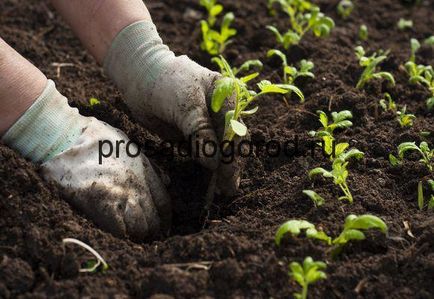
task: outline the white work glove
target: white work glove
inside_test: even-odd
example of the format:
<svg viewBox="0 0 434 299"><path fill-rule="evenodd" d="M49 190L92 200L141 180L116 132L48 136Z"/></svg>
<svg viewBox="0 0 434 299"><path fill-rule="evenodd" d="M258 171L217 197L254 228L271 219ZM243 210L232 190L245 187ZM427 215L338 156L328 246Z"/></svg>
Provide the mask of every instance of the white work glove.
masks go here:
<svg viewBox="0 0 434 299"><path fill-rule="evenodd" d="M124 133L92 117L81 116L76 108L70 108L66 99L56 89L53 81L49 80L44 92L16 123L7 131L1 140L35 162L41 162L41 173L46 180L55 181L63 187L64 194L70 203L102 228L120 237L129 235L136 240L150 239L161 232L166 233L170 225L171 213L169 195L147 159L142 153L135 158L128 157L125 146L129 139ZM109 142L104 142L100 149L100 141L110 141L115 148L117 141L123 141L124 148L120 147L118 158L114 148L111 157L105 157L100 163L101 153L107 154L109 150ZM129 152L135 154L139 149L132 144Z"/></svg>
<svg viewBox="0 0 434 299"><path fill-rule="evenodd" d="M182 133L185 138L191 137L195 145L197 141L200 145L205 141L212 141L218 145L224 131L224 114L231 108L227 105L217 115L210 110L210 101L215 81L219 78L220 74L203 67L192 61L186 56L176 57L162 41L157 32L155 25L150 21L140 21L127 26L116 36L109 49L104 60L104 69L115 82L124 95L126 102L134 117L146 127L158 133L165 138L174 139L178 132ZM219 168L217 186L219 190L226 195L233 195L238 189L240 178L240 166L237 158L232 164L220 164L220 158L218 154L211 157L204 157L202 149L199 153L193 152L193 156L205 167L212 170ZM207 153L212 152L210 147Z"/></svg>

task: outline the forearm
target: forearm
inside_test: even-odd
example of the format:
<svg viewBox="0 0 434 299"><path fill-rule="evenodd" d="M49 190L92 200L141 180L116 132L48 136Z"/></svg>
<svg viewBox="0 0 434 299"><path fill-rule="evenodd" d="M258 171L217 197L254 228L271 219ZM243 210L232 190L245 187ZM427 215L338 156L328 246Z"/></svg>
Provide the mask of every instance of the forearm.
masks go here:
<svg viewBox="0 0 434 299"><path fill-rule="evenodd" d="M113 39L122 29L131 24L138 21L151 20L151 17L144 3L140 0L51 0L53 5L66 21L90 53L96 58L99 63L103 62L106 53Z"/></svg>
<svg viewBox="0 0 434 299"><path fill-rule="evenodd" d="M43 73L8 45L4 40L0 38L0 136L2 136L9 128L32 104L35 100L43 91L47 83L47 79Z"/></svg>

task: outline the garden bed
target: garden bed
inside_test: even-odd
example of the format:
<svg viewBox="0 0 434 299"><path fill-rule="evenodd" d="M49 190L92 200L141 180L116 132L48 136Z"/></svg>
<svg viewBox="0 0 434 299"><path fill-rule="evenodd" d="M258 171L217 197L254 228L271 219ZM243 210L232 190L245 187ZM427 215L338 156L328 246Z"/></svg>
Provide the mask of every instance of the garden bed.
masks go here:
<svg viewBox="0 0 434 299"><path fill-rule="evenodd" d="M414 158L397 168L391 167L387 156L403 141L421 141L420 131L432 131L425 140L434 145L434 115L426 110L425 99L430 95L426 88L408 84L408 76L401 66L410 56L410 38L425 39L434 33L434 3L427 0L416 6L406 6L395 0L379 0L355 1L356 7L349 19L344 21L336 13L336 1L318 1L323 12L335 20L336 25L329 38L319 39L308 33L301 43L288 51L289 63L296 63L305 57L315 63L315 79L302 80L299 85L306 97L304 105L291 98L289 109L278 95L262 98L256 118L247 119L253 141L270 140L285 141L319 128L315 110L333 111L352 110L354 126L336 135L365 153L363 160L351 164L350 184L354 197L353 205L338 201L339 189L329 180L310 180L307 174L314 167L329 167L326 158L253 156L247 159L239 196L230 199L217 198L207 221L203 221L202 212L209 174L191 161L178 157L171 161L163 157L155 161L172 181L169 187L174 207L174 220L171 237L143 245L120 239L102 231L69 206L61 197L60 188L41 179L37 168L4 145L0 145L0 297L66 297L121 295L139 297L163 294L181 298L206 297L287 298L300 288L288 277L288 263L302 260L307 256L326 261L328 278L310 288L311 298L432 298L434 294L434 211L417 209L417 182L428 173ZM124 131L136 143L159 139L133 121L114 86L51 7L43 1L23 1L7 0L0 3L0 36L43 71L84 115L92 115ZM259 59L265 63L261 78L279 81L279 61L265 58L267 50L276 47L275 37L264 27L270 23L285 29L286 19L268 15L265 1L222 1L226 10L235 12L238 35L225 53L231 64L238 65L248 59ZM204 11L196 1L182 0L146 1L164 41L178 54L186 54L205 66L215 69L207 54L200 50L200 20ZM304 238L287 239L279 248L274 243L274 235L280 224L289 219L305 219L321 227L331 235L338 235L347 214L376 214L388 224L390 234L369 233L365 241L351 243L337 259L331 259L322 243ZM360 24L368 25L369 39L362 44L368 50L391 49L390 57L382 65L384 70L392 72L397 82L395 88L376 80L362 91L355 88L361 69L354 54ZM87 242L104 257L111 267L105 273L83 274L78 272L81 256L68 249L64 255L61 240L68 236ZM417 116L413 127L401 128L392 113L383 113L376 106L386 90L401 105ZM302 189L314 189L327 200L319 209L302 193ZM417 57L419 63L434 65L433 47L422 47ZM414 20L413 29L398 31L396 24L400 18ZM102 104L89 108L85 104L91 96L102 100ZM72 63L61 69L58 79L54 63Z"/></svg>

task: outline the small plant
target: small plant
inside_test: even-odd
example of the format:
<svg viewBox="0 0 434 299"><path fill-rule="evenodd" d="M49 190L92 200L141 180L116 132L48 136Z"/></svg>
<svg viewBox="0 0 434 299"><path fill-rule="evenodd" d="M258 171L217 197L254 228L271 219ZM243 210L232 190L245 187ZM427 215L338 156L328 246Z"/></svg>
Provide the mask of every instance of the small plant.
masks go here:
<svg viewBox="0 0 434 299"><path fill-rule="evenodd" d="M101 102L97 99L93 97L89 99L89 107L93 107L93 106L101 104L99 103Z"/></svg>
<svg viewBox="0 0 434 299"><path fill-rule="evenodd" d="M64 248L66 244L70 243L78 245L83 248L85 249L94 255L96 259L96 263L95 261L89 261L85 263L89 266L88 267L80 269L79 272L96 272L98 268L102 265L102 269L101 270L102 272L106 271L109 267L108 265L98 252L96 252L93 248L81 241L73 238L66 238L62 240L63 247L64 245Z"/></svg>
<svg viewBox="0 0 434 299"><path fill-rule="evenodd" d="M366 25L364 24L362 24L359 29L358 35L359 39L359 40L364 41L366 41L367 40L369 35L368 33L368 29Z"/></svg>
<svg viewBox="0 0 434 299"><path fill-rule="evenodd" d="M394 87L395 81L393 76L391 73L382 71L377 71L379 64L386 59L389 52L387 51L385 52L381 50L378 53L374 52L371 56L367 57L365 50L360 46L356 46L355 51L356 55L359 60L359 65L365 68L355 88L362 89L366 83L373 79L385 79L389 81Z"/></svg>
<svg viewBox="0 0 434 299"><path fill-rule="evenodd" d="M208 17L207 21L209 25L209 26L213 27L215 25L217 18L218 15L223 11L223 7L221 4L217 4L217 1L215 0L200 0L200 5L206 8L206 9L208 13Z"/></svg>
<svg viewBox="0 0 434 299"><path fill-rule="evenodd" d="M316 229L314 224L304 220L290 220L281 225L278 230L275 237L275 242L279 247L282 237L289 233L292 236L299 236L301 229L306 230L306 237L319 240L333 247L332 253L335 255L340 252L346 244L353 240L364 240L366 237L363 231L371 229L376 229L386 234L388 230L387 226L383 220L376 216L368 214L361 215L359 216L351 214L346 217L343 229L339 236L333 239L324 232Z"/></svg>
<svg viewBox="0 0 434 299"><path fill-rule="evenodd" d="M434 35L433 35L429 37L424 40L424 43L429 46L433 46L434 44Z"/></svg>
<svg viewBox="0 0 434 299"><path fill-rule="evenodd" d="M427 99L426 103L429 110L433 109L434 105L434 71L432 66L418 65L416 62L416 54L420 47L420 43L415 39L411 39L410 43L411 45L411 55L409 61L406 62L405 67L410 78L409 79L410 84L417 84L424 85L428 88L431 93L431 97Z"/></svg>
<svg viewBox="0 0 434 299"><path fill-rule="evenodd" d="M377 229L386 234L388 230L387 225L379 217L367 214L358 216L351 214L346 217L344 225L344 229L338 237L334 239L332 243L336 246L332 253L335 255L340 252L347 243L352 240L364 240L366 237L363 231L370 229Z"/></svg>
<svg viewBox="0 0 434 299"><path fill-rule="evenodd" d="M317 193L315 191L309 190L303 190L303 194L304 194L310 198L314 203L315 206L317 207L323 205L325 201L323 197L322 197Z"/></svg>
<svg viewBox="0 0 434 299"><path fill-rule="evenodd" d="M384 92L384 98L379 101L380 107L385 111L389 111L396 112L397 110L397 106L395 102L392 98L390 94L386 92L385 94Z"/></svg>
<svg viewBox="0 0 434 299"><path fill-rule="evenodd" d="M322 146L325 153L331 157L336 156L340 153L336 153L337 147L334 146L334 139L333 133L335 129L341 128L341 129L350 127L354 124L348 119L352 119L352 115L351 111L345 110L338 112L331 112L332 119L331 123L326 113L322 111L317 111L321 125L323 126L320 130L316 131L310 131L309 134L312 138L313 137L321 138L322 142Z"/></svg>
<svg viewBox="0 0 434 299"><path fill-rule="evenodd" d="M298 95L301 99L305 99L302 93L296 86L288 84L274 84L267 80L263 80L257 84L260 90L259 94L249 89L247 83L257 77L259 74L258 72L252 73L246 76L239 78L237 76L239 72L248 70L253 65L257 64L258 61L250 61L243 64L239 69L231 68L228 62L222 56L211 59L218 65L221 71L222 77L216 81L216 85L212 95L211 103L211 107L214 112L219 112L227 99L233 95L235 99L235 109L227 112L225 118L225 131L223 140L230 141L236 136L245 136L247 133L247 128L240 119L244 116L252 115L258 110L258 106L248 110L251 104L263 95L272 93L281 94L285 94L291 91Z"/></svg>
<svg viewBox="0 0 434 299"><path fill-rule="evenodd" d="M424 210L423 209L425 205L425 198L423 190L423 181L419 181L418 186L418 206L420 210ZM428 185L431 194L428 203L428 209L434 209L434 180L428 180Z"/></svg>
<svg viewBox="0 0 434 299"><path fill-rule="evenodd" d="M395 166L401 162L404 158L405 154L409 151L413 151L418 152L421 156L420 162L425 165L430 172L433 172L434 166L434 149L430 150L428 143L423 140L418 147L415 142L407 142L401 143L398 147L398 155L399 159L392 154L389 155L389 159L392 165Z"/></svg>
<svg viewBox="0 0 434 299"><path fill-rule="evenodd" d="M297 262L292 262L289 267L290 269L289 275L302 287L301 293L294 293L294 297L297 299L307 299L309 285L310 285L320 280L326 279L327 277L326 273L321 270L326 270L326 264L321 261L314 261L310 256L304 259L303 265Z"/></svg>
<svg viewBox="0 0 434 299"><path fill-rule="evenodd" d="M351 0L342 0L338 3L337 7L337 11L340 17L341 17L344 19L348 18L351 14L354 8L354 5Z"/></svg>
<svg viewBox="0 0 434 299"><path fill-rule="evenodd" d="M230 27L234 19L234 14L230 12L224 15L220 28L220 31L216 31L207 21L203 20L201 22L201 28L203 40L201 44L201 49L213 56L223 53L228 44L232 42L230 38L236 35L237 32L236 29Z"/></svg>
<svg viewBox="0 0 434 299"><path fill-rule="evenodd" d="M314 64L310 61L304 59L300 61L300 69L288 65L286 55L279 50L275 49L267 51L267 57L276 56L280 58L282 62L282 66L283 70L282 69L283 76L282 80L284 84L295 85L295 80L300 77L308 77L313 78L316 76L310 71L314 68ZM299 99L303 102L302 98Z"/></svg>
<svg viewBox="0 0 434 299"><path fill-rule="evenodd" d="M397 24L398 29L403 30L408 29L413 27L413 22L412 20L408 20L401 18L400 18Z"/></svg>
<svg viewBox="0 0 434 299"><path fill-rule="evenodd" d="M331 171L326 170L320 167L315 168L309 172L309 178L317 175L321 175L326 178L332 178L335 185L338 185L343 192L344 196L339 197L339 200L348 200L351 204L353 201L353 197L350 190L348 185L347 180L349 173L347 169L349 159L353 157L359 159L363 157L364 153L356 149L352 149L348 151L341 153L333 162Z"/></svg>
<svg viewBox="0 0 434 299"><path fill-rule="evenodd" d="M396 112L397 114L397 119L399 123L402 128L407 127L409 127L413 126L413 120L416 119L416 116L412 114L407 114L406 111L406 106L404 105L401 110Z"/></svg>
<svg viewBox="0 0 434 299"><path fill-rule="evenodd" d="M279 32L277 28L270 26L266 27L276 35L277 41L283 45L286 50L292 45L298 44L305 34L310 31L317 37L327 37L335 25L333 20L321 13L319 7L306 0L269 0L268 4L271 14L275 14L276 12L272 6L276 3L280 4L282 11L288 15L290 20L291 29L289 30L283 35Z"/></svg>

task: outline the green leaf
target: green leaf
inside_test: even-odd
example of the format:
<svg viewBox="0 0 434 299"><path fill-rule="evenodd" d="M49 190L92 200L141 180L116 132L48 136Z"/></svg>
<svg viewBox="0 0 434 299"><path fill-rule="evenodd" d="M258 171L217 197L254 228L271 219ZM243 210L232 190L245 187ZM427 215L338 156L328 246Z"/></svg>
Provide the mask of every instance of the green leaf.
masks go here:
<svg viewBox="0 0 434 299"><path fill-rule="evenodd" d="M233 94L235 86L235 83L233 79L229 77L224 77L217 80L215 88L213 92L211 102L211 106L212 110L216 113L220 111L223 105L225 100Z"/></svg>
<svg viewBox="0 0 434 299"><path fill-rule="evenodd" d="M259 60L248 60L244 62L235 73L251 70L249 69L253 68L262 69L263 65L261 61Z"/></svg>
<svg viewBox="0 0 434 299"><path fill-rule="evenodd" d="M230 120L230 125L232 129L237 135L242 137L246 135L247 133L247 127L239 121L235 120L231 119L233 120Z"/></svg>
<svg viewBox="0 0 434 299"><path fill-rule="evenodd" d="M279 50L275 49L272 49L267 52L267 56L268 58L273 56L277 56L282 60L282 64L285 66L287 66L287 59L285 54Z"/></svg>
<svg viewBox="0 0 434 299"><path fill-rule="evenodd" d="M324 168L319 167L311 170L308 175L311 177L317 175L321 175L325 177L333 177L333 174L330 172L324 169Z"/></svg>
<svg viewBox="0 0 434 299"><path fill-rule="evenodd" d="M245 116L252 115L258 111L259 107L257 106L253 108L253 109L241 111L241 115L247 115Z"/></svg>
<svg viewBox="0 0 434 299"><path fill-rule="evenodd" d="M314 202L315 206L319 206L323 205L325 201L323 197L322 197L314 191L312 190L303 190L303 194L307 195L310 199Z"/></svg>
<svg viewBox="0 0 434 299"><path fill-rule="evenodd" d="M256 72L241 78L239 79L244 83L246 83L250 81L259 76L259 74L260 73Z"/></svg>
<svg viewBox="0 0 434 299"><path fill-rule="evenodd" d="M400 164L400 160L393 155L394 154L389 154L389 160L390 164L394 167L398 166Z"/></svg>
<svg viewBox="0 0 434 299"><path fill-rule="evenodd" d="M261 93L265 94L268 93L274 93L285 94L289 91L283 88L282 88L275 84L272 84L270 81L266 80L262 80L262 81L258 83L258 86L261 91Z"/></svg>
<svg viewBox="0 0 434 299"><path fill-rule="evenodd" d="M100 104L100 101L97 99L93 97L89 99L89 106L93 107L92 106Z"/></svg>
<svg viewBox="0 0 434 299"><path fill-rule="evenodd" d="M350 215L346 217L344 228L353 229L364 229L362 230L371 229L377 229L384 233L388 232L387 231L387 226L383 220L378 217L373 215L366 214L364 215L358 216L354 215Z"/></svg>
<svg viewBox="0 0 434 299"><path fill-rule="evenodd" d="M307 221L303 220L289 220L280 226L276 233L275 238L275 243L280 246L281 240L285 234L290 233L294 236L298 236L303 228L303 230L305 230L311 228L315 228L315 226L311 223Z"/></svg>
<svg viewBox="0 0 434 299"><path fill-rule="evenodd" d="M275 86L281 89L286 90L286 93L288 93L288 91L292 91L293 92L300 98L300 102L303 103L305 99L303 94L301 90L297 87L295 85L287 84L275 84Z"/></svg>
<svg viewBox="0 0 434 299"><path fill-rule="evenodd" d="M353 117L351 111L347 110L342 110L344 111L336 112L332 112L332 118L334 123L340 122L345 120L350 119Z"/></svg>

